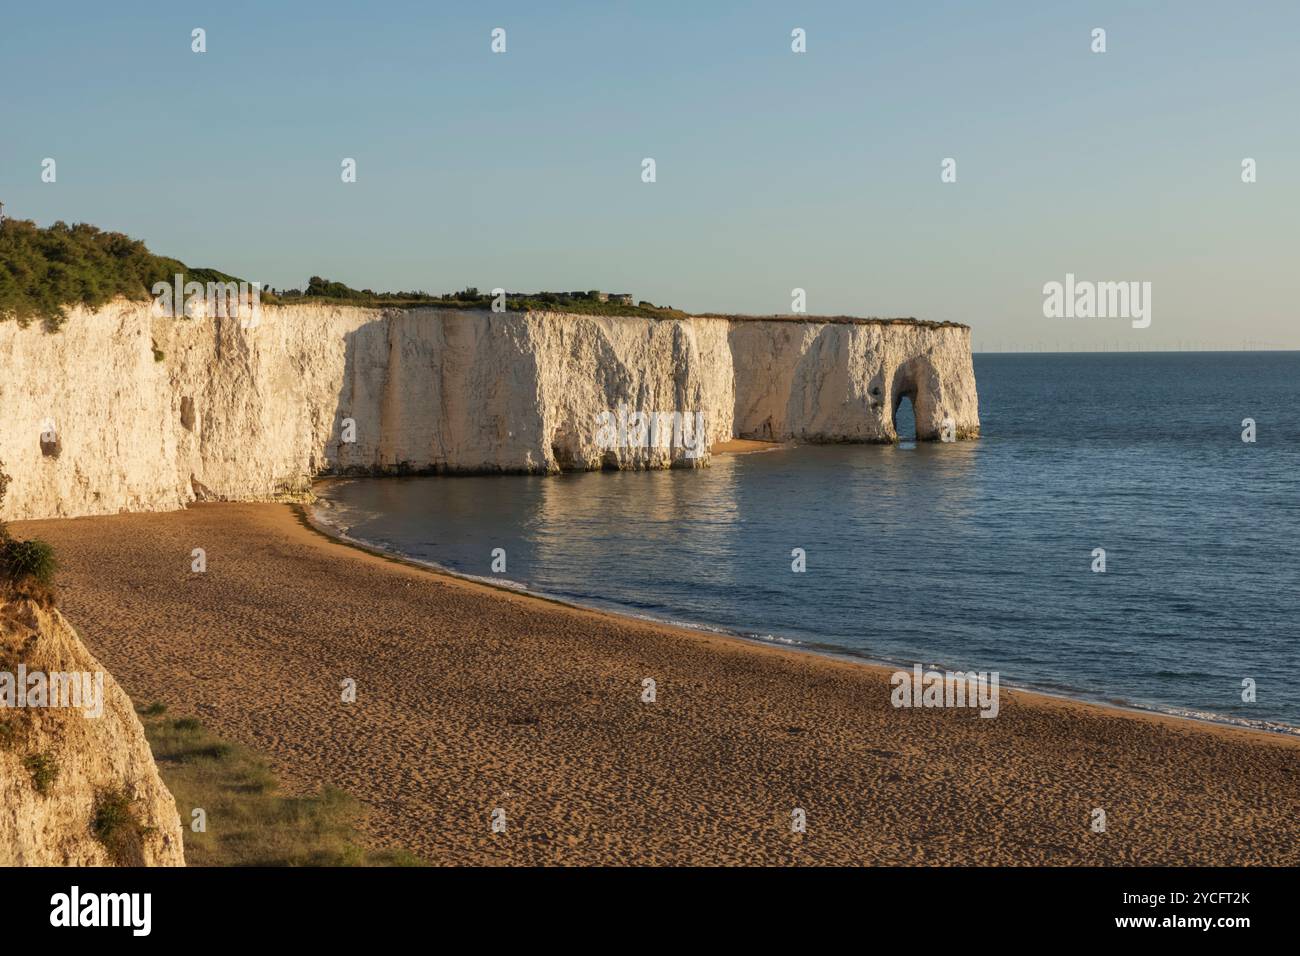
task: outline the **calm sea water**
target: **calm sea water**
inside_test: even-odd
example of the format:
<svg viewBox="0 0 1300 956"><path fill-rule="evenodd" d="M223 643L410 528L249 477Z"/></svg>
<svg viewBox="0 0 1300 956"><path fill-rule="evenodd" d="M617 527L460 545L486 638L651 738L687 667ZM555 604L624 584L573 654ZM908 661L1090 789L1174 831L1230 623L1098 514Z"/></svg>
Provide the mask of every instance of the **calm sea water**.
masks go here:
<svg viewBox="0 0 1300 956"><path fill-rule="evenodd" d="M1300 353L1155 353L1075 355L979 355L975 361L984 437L977 442L888 446L807 446L716 460L705 470L526 477L376 479L335 484L318 514L354 537L465 573L491 577L491 549L507 550L507 579L563 599L879 660L1000 671L1003 682L1090 699L1230 720L1300 726ZM806 549L807 572L791 572L792 548ZM1242 443L1242 419L1258 422L1258 442ZM1241 701L1243 678L1256 681L1257 702ZM1106 549L1106 573L1092 573L1094 548Z"/></svg>

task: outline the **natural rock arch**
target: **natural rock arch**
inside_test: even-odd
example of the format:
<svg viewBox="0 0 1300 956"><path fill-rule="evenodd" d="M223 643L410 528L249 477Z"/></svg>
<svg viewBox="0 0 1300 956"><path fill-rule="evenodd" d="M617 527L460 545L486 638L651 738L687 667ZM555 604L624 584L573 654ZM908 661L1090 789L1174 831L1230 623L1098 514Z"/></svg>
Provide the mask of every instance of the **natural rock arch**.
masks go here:
<svg viewBox="0 0 1300 956"><path fill-rule="evenodd" d="M896 369L890 387L890 428L896 440L903 439L897 432L897 414L903 398L909 399L915 423L915 441L930 441L938 438L942 427L942 417L937 399L941 392L941 381L931 362L923 356L902 364Z"/></svg>

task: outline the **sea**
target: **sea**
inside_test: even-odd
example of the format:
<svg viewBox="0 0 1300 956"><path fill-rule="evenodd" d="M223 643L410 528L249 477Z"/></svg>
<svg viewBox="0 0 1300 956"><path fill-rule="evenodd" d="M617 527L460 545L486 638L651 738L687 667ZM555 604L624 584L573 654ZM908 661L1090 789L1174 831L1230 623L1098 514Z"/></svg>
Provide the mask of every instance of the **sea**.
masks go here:
<svg viewBox="0 0 1300 956"><path fill-rule="evenodd" d="M793 445L751 454L715 456L707 469L522 476L375 478L326 485L315 515L341 535L445 569L579 604L824 653L895 665L998 672L1003 686L1300 735L1300 363L1297 352L976 354L982 437L976 441L885 445ZM899 416L900 435L915 437L906 403Z"/></svg>

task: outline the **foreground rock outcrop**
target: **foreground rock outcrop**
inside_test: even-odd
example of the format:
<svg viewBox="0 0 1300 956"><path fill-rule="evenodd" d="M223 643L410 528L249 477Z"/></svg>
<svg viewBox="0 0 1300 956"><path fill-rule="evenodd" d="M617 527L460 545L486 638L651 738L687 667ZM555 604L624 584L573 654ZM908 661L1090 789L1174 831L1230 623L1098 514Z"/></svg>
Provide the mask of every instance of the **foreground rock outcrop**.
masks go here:
<svg viewBox="0 0 1300 956"><path fill-rule="evenodd" d="M197 498L264 500L305 491L312 476L335 473L494 472L550 473L571 469L697 467L708 463L708 445L735 437L773 440L890 442L897 439L893 416L904 396L912 400L920 440L978 436L978 407L967 326L931 323L695 317L677 320L542 313L497 313L431 309L385 310L322 306L265 307L254 329L230 319L152 318L149 304L119 301L97 312L74 311L58 334L0 322L0 454L14 475L3 517L15 519L176 509ZM600 417L639 413L678 413L688 422L702 421L704 437L666 427L649 447L623 428L614 444L600 429Z"/></svg>
<svg viewBox="0 0 1300 956"><path fill-rule="evenodd" d="M126 694L84 646L59 611L31 597L0 597L0 695L26 692L26 707L0 706L0 866L184 865L181 827L174 799L160 778L141 725ZM83 676L76 699L61 675ZM76 700L81 706L61 706ZM51 674L61 677L51 685Z"/></svg>

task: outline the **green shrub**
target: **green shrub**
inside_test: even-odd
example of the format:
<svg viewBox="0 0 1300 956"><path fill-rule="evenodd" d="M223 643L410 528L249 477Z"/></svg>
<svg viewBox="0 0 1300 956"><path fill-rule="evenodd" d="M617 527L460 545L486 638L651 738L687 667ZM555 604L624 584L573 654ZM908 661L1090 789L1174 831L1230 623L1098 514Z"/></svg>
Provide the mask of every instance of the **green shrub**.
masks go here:
<svg viewBox="0 0 1300 956"><path fill-rule="evenodd" d="M24 760L24 766L31 775L34 788L40 795L46 795L58 776L58 766L54 759L47 754L39 753L27 756Z"/></svg>
<svg viewBox="0 0 1300 956"><path fill-rule="evenodd" d="M98 792L91 827L95 836L106 849L114 863L123 866L138 866L143 864L143 839L146 829L138 822L132 807L133 802L122 789L112 789Z"/></svg>
<svg viewBox="0 0 1300 956"><path fill-rule="evenodd" d="M42 229L29 220L8 219L0 223L0 321L16 319L22 326L39 319L52 331L61 326L70 307L98 308L119 296L138 301L150 300L155 282L173 283L178 273L182 281L239 283L237 278L214 269L192 268L177 260L152 254L143 242L87 224L69 225L60 221ZM378 308L408 308L424 306L457 309L486 309L494 297L473 287L441 295L416 291L375 292L319 276L310 276L305 290L294 289L263 293L262 300L270 305L322 301ZM584 292L508 293L506 305L511 313L537 309L598 315L680 318L685 314L668 307L655 307L644 301L638 306L600 301L595 290ZM152 347L155 361L162 362L164 355L155 343Z"/></svg>
<svg viewBox="0 0 1300 956"><path fill-rule="evenodd" d="M29 220L7 219L0 226L0 320L15 319L24 326L34 320L43 321L49 329L57 329L65 319L67 308L79 305L96 309L118 296L141 301L151 298L153 285L159 281L172 283L176 274L182 274L182 281L240 281L214 269L191 269L177 260L151 254L144 243L120 233L105 232L90 224L69 225L61 221L42 229Z"/></svg>
<svg viewBox="0 0 1300 956"><path fill-rule="evenodd" d="M30 578L45 586L51 586L58 566L53 547L46 542L38 539L20 541L9 539L0 542L0 577L14 583Z"/></svg>

